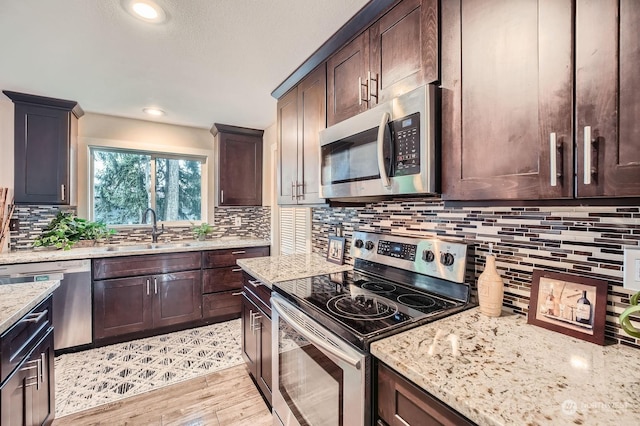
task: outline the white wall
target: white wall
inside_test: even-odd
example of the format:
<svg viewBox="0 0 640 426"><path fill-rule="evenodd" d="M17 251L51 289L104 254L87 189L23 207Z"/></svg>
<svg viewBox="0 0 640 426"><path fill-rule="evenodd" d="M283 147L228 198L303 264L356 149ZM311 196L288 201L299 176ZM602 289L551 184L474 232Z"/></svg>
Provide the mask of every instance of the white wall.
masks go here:
<svg viewBox="0 0 640 426"><path fill-rule="evenodd" d="M13 190L14 186L14 110L14 104L8 98L0 99L0 187L7 187Z"/></svg>

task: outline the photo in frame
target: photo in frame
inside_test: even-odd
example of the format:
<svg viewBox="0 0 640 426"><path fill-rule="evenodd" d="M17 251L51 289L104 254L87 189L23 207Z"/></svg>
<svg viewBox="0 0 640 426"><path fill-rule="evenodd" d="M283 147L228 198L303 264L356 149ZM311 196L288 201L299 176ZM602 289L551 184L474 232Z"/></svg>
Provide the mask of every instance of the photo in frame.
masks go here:
<svg viewBox="0 0 640 426"><path fill-rule="evenodd" d="M538 270L533 270L531 293L528 317L528 323L604 346L604 334L606 318L607 290L607 285L605 281L568 274Z"/></svg>
<svg viewBox="0 0 640 426"><path fill-rule="evenodd" d="M330 262L342 265L344 262L344 257L345 237L329 236L328 242L327 259Z"/></svg>

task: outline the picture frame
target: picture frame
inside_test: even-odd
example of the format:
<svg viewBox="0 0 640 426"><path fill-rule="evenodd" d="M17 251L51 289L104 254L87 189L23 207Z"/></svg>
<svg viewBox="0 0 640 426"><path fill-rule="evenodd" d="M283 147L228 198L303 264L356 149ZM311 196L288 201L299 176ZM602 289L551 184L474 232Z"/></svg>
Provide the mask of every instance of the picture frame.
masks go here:
<svg viewBox="0 0 640 426"><path fill-rule="evenodd" d="M329 236L328 238L327 261L341 265L344 263L344 257L345 237Z"/></svg>
<svg viewBox="0 0 640 426"><path fill-rule="evenodd" d="M528 323L573 337L604 346L605 340L604 336L606 317L607 293L607 283L601 280L563 273L534 270L532 278L531 293L528 317Z"/></svg>

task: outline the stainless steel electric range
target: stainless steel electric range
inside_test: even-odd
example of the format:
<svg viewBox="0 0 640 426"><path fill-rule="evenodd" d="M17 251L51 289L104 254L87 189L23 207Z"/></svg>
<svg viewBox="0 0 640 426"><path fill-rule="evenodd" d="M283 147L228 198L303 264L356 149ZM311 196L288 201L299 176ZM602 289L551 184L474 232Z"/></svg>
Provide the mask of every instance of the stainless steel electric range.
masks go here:
<svg viewBox="0 0 640 426"><path fill-rule="evenodd" d="M276 283L273 287L272 303L273 393L274 425L368 425L372 423L371 402L371 356L368 350L371 342L466 309L470 306L470 288L464 281L467 252L466 244L432 239L418 239L360 232L355 232L350 252L354 260L354 271L324 275Z"/></svg>

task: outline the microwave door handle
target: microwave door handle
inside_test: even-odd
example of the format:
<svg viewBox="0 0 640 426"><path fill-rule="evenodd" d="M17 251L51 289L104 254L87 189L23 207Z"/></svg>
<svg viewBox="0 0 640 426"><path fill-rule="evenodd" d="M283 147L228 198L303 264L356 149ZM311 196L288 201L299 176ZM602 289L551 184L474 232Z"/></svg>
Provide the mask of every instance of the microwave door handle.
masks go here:
<svg viewBox="0 0 640 426"><path fill-rule="evenodd" d="M377 145L378 163L379 171L383 186L386 188L391 188L391 183L389 177L386 172L384 154L384 140L385 132L390 116L389 112L384 112L382 116L378 131Z"/></svg>

